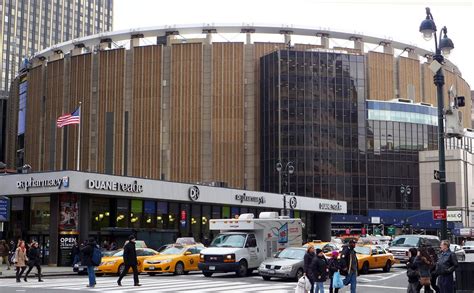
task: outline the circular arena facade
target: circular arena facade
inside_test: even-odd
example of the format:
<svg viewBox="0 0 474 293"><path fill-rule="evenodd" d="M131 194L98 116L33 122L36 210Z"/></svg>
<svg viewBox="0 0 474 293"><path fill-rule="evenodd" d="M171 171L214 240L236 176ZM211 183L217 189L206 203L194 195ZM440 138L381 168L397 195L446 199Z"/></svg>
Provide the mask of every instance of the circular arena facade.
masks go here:
<svg viewBox="0 0 474 293"><path fill-rule="evenodd" d="M414 152L436 145L431 139L435 129L418 128L412 132L410 143L399 129L407 144L419 144L428 139L426 148L404 148L403 144L385 142L384 146L371 145L368 137L387 135L370 133L367 101L382 101L431 108L436 107L436 91L429 66L433 53L401 42L363 35L309 28L243 25L187 26L158 27L103 33L59 44L37 53L12 84L8 112L7 164L11 166L31 165L34 171L76 170L78 127L56 128L56 118L75 110L81 101L80 170L106 174L198 183L211 183L218 186L277 192L293 192L302 195L347 201L350 213L365 214L371 207L368 199L379 191L368 187L366 181L370 167L370 147L375 148L374 157L390 150L399 155L384 157L383 161L414 161ZM447 104L447 88L454 84L459 95L470 96L470 88L455 65L448 61L444 66ZM289 177L279 176L274 167L278 160L295 162L296 172ZM390 208L419 208L419 201L409 206L402 206L404 200L398 197ZM470 118L471 100L467 98L463 117ZM244 40L237 42L225 41L225 35L238 35ZM378 186L389 185L398 186L405 175L400 175L400 182L377 182ZM255 41L261 36L269 36L280 41L265 42ZM350 45L346 47L333 46L334 41ZM465 119L463 127L471 127L470 119ZM301 37L308 43L295 41Z"/></svg>

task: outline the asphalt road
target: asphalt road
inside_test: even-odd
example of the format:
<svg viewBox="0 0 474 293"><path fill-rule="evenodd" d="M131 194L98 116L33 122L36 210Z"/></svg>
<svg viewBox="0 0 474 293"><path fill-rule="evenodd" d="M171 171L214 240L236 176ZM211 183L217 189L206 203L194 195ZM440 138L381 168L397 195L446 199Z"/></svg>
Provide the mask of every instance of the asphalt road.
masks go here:
<svg viewBox="0 0 474 293"><path fill-rule="evenodd" d="M166 275L159 275L151 277L147 275L140 275L140 283L144 286L140 287L132 286L133 281L130 275L123 280L123 287L118 287L116 281L118 277L114 276L97 277L97 287L93 289L86 288L87 276L49 277L44 278L45 283L39 283L31 277L28 282L15 283L15 279L2 279L0 283L0 293L32 292L37 293L73 292L140 292L294 292L296 282L288 280L278 280L265 281L256 273L249 277L243 278L238 278L233 274L217 274L210 278L206 278L201 273L197 272L182 276ZM403 264L394 265L390 273L385 273L380 270L372 270L368 274L358 276L357 292L370 293L406 292L407 282L406 271ZM474 254L467 254L467 261L474 262ZM351 292L347 287L338 292ZM328 282L326 282L326 291L328 292Z"/></svg>

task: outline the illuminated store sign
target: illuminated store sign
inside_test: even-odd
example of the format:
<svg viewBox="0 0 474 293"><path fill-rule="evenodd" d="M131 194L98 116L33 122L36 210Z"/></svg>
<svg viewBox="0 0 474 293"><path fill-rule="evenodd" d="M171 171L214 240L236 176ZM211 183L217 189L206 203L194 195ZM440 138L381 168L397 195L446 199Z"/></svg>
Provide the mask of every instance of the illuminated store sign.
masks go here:
<svg viewBox="0 0 474 293"><path fill-rule="evenodd" d="M69 176L65 176L61 178L49 179L35 179L32 177L28 180L17 181L16 184L18 189L24 189L27 191L32 188L46 188L55 187L59 189L62 187L69 187Z"/></svg>
<svg viewBox="0 0 474 293"><path fill-rule="evenodd" d="M142 193L143 191L143 185L138 184L136 180L132 183L123 183L112 181L98 180L94 180L91 179L87 180L87 188L92 189L98 190L113 191L121 192L138 193Z"/></svg>

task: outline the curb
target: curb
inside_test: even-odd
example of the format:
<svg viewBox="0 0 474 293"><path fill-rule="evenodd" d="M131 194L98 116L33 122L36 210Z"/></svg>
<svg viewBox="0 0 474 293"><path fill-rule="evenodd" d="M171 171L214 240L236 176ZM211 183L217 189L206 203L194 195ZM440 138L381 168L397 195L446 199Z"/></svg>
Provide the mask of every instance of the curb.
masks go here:
<svg viewBox="0 0 474 293"><path fill-rule="evenodd" d="M43 279L45 277L65 276L70 276L79 275L76 273L72 273L68 272L63 273L59 272L57 273L50 273L42 274ZM16 276L14 275L6 275L0 274L0 279L5 279L16 278ZM35 278L37 277L36 274L28 278Z"/></svg>

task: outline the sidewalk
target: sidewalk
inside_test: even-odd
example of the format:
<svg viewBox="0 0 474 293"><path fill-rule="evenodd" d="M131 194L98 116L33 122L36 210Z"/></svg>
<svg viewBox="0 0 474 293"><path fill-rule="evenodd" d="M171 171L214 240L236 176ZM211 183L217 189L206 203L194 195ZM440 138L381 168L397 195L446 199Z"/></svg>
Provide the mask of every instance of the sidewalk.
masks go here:
<svg viewBox="0 0 474 293"><path fill-rule="evenodd" d="M60 267L48 266L46 265L41 267L43 276L58 276L77 275L77 273L73 272L73 268L71 267ZM7 270L7 266L5 265L0 265L0 278L14 278L16 273L16 268L12 266L10 270ZM35 269L34 267L30 273L29 278L35 278L37 273L36 268Z"/></svg>

